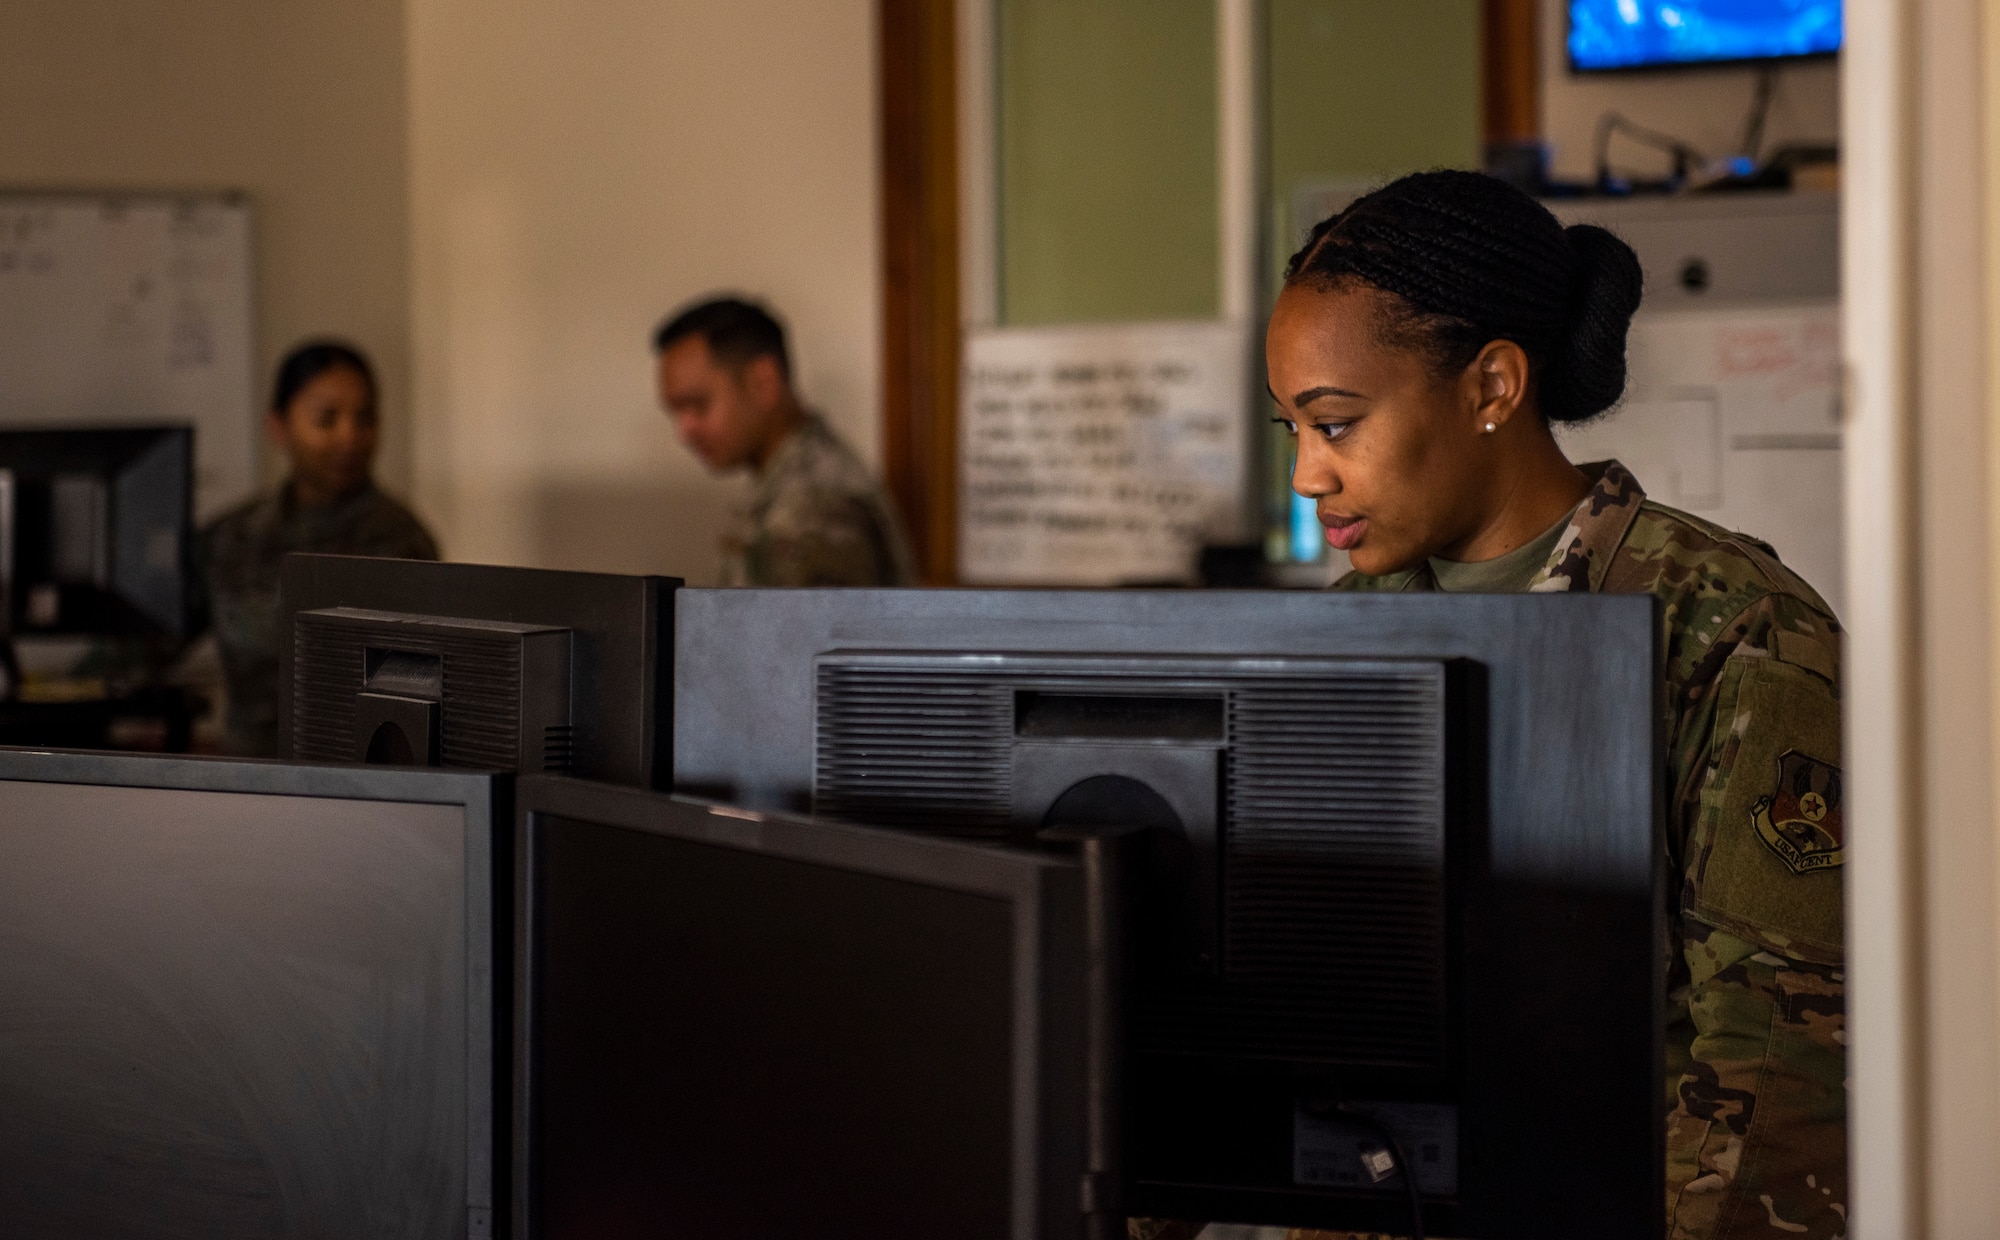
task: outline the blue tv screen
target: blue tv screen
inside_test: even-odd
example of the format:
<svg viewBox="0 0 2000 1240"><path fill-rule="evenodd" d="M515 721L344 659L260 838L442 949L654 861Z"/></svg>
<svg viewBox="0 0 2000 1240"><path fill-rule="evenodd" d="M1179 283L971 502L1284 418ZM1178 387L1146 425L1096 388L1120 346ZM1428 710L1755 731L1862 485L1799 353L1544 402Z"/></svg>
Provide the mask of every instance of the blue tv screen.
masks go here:
<svg viewBox="0 0 2000 1240"><path fill-rule="evenodd" d="M1840 47L1842 34L1842 0L1569 0L1568 50L1573 67L1580 71L1791 57L1835 52Z"/></svg>

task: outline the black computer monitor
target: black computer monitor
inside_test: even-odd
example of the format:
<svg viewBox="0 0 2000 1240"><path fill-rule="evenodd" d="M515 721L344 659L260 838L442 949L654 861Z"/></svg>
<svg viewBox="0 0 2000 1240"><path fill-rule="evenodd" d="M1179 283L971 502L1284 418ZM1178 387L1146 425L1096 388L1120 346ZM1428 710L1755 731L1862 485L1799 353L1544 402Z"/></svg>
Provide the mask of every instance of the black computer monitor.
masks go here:
<svg viewBox="0 0 2000 1240"><path fill-rule="evenodd" d="M191 522L193 431L183 425L139 428L0 431L0 605L0 636L39 634L183 636L189 627L191 590L188 568Z"/></svg>
<svg viewBox="0 0 2000 1240"><path fill-rule="evenodd" d="M0 749L0 1167L0 1231L27 1240L110 1235L124 1238L358 1236L461 1240L504 1235L505 1162L494 1157L506 1121L505 972L495 972L507 935L494 885L507 879L505 784L488 775Z"/></svg>
<svg viewBox="0 0 2000 1240"><path fill-rule="evenodd" d="M1123 1045L1125 1203L1135 1214L1409 1233L1408 1182L1371 1156L1393 1136L1407 1149L1432 1235L1657 1237L1663 1177L1662 908L1655 602L1648 597L1254 592L691 590L678 598L676 774L688 789L752 804L810 804L814 813L914 830L1026 841L1045 831L1136 830L1149 849L1133 905Z"/></svg>
<svg viewBox="0 0 2000 1240"><path fill-rule="evenodd" d="M534 776L518 784L518 953L516 1240L601 1240L664 1235L744 1240L811 1235L1073 1240L1083 1229L1083 896L1081 868L1066 859L696 803L602 784Z"/></svg>
<svg viewBox="0 0 2000 1240"><path fill-rule="evenodd" d="M281 568L280 752L300 759L466 767L566 774L647 787L669 787L672 767L671 656L676 579L294 553Z"/></svg>

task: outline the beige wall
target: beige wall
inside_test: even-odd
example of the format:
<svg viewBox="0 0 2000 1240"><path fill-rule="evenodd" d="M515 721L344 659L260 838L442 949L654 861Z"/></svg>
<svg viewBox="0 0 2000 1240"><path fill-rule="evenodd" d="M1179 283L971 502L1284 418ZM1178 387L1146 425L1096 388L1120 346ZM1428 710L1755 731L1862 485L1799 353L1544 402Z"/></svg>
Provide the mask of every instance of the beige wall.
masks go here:
<svg viewBox="0 0 2000 1240"><path fill-rule="evenodd" d="M378 359L385 387L384 481L412 496L454 558L713 577L715 532L743 483L708 479L673 442L652 395L648 332L670 306L717 287L766 296L791 323L802 390L874 461L880 388L873 11L870 0L603 0L586 6L535 0L9 0L0 6L0 186L37 188L246 189L256 212L259 384L284 348L309 333L352 336Z"/></svg>
<svg viewBox="0 0 2000 1240"><path fill-rule="evenodd" d="M648 337L661 314L680 301L724 286L766 297L790 323L800 388L871 461L875 460L880 386L872 4L867 0L593 0L408 0L414 316L418 391L417 494L456 559L714 577L716 531L743 483L711 480L675 443L655 401Z"/></svg>
<svg viewBox="0 0 2000 1240"><path fill-rule="evenodd" d="M407 188L401 0L203 0L8 0L0 6L0 184L17 188L243 189L252 196L256 233L259 390L281 352L306 334L337 333L361 342L381 367L387 417L382 472L391 486L407 485L410 441Z"/></svg>
<svg viewBox="0 0 2000 1240"><path fill-rule="evenodd" d="M1566 5L1562 0L1540 0L1542 32L1543 135L1552 144L1554 173L1564 179L1588 179L1595 174L1594 143L1600 116L1614 109L1637 123L1677 136L1712 158L1733 154L1739 145L1754 95L1756 69L1737 67L1582 75L1570 74L1565 53ZM1834 141L1839 133L1839 72L1835 61L1789 63L1781 71L1764 135L1764 152L1789 141ZM1648 175L1667 172L1667 157L1618 139L1613 147L1615 166Z"/></svg>

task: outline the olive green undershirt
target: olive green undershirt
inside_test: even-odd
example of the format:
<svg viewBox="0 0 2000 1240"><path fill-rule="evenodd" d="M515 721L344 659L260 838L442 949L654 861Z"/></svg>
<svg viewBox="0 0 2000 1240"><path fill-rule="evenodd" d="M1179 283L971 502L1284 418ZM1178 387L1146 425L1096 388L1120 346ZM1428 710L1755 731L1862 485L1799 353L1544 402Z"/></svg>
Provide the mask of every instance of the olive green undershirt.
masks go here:
<svg viewBox="0 0 2000 1240"><path fill-rule="evenodd" d="M1566 513L1561 519L1531 542L1497 558L1476 562L1458 562L1432 557L1428 563L1438 587L1443 592L1473 593L1514 593L1524 591L1551 557L1561 536L1569 525L1573 514Z"/></svg>

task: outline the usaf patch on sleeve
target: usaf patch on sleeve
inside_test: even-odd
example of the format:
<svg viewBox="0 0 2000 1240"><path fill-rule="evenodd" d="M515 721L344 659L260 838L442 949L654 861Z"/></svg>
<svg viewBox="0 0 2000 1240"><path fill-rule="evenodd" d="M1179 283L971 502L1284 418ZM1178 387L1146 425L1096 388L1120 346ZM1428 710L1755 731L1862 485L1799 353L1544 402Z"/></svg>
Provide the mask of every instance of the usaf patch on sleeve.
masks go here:
<svg viewBox="0 0 2000 1240"><path fill-rule="evenodd" d="M1772 794L1759 799L1752 808L1752 819L1760 839L1796 873L1803 874L1839 867L1843 862L1844 830L1841 803L1841 772L1838 768L1790 749L1779 757L1777 786Z"/></svg>

